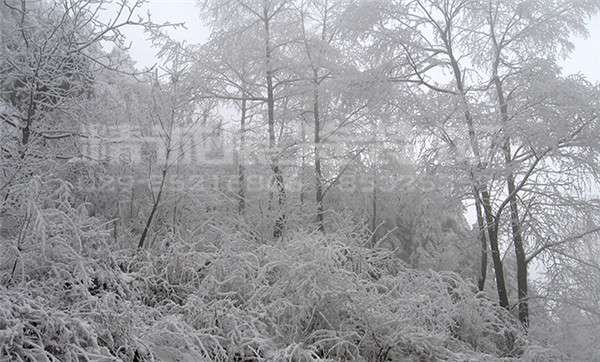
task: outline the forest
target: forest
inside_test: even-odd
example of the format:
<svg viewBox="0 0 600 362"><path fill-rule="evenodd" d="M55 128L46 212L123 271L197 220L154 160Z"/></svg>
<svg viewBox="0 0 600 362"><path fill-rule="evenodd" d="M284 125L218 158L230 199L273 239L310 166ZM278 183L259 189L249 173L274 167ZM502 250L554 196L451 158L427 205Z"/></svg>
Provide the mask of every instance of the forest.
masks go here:
<svg viewBox="0 0 600 362"><path fill-rule="evenodd" d="M228 361L600 361L600 85L581 74L566 74L560 64L574 51L573 37L588 35L590 19L600 13L600 0L196 0L196 14L209 33L207 39L189 43L172 37L172 30L185 31L187 25L178 21L156 22L146 7L151 0L1 0L0 5L0 361L154 361L177 362ZM136 65L126 30L139 28L152 43L158 62L149 68Z"/></svg>

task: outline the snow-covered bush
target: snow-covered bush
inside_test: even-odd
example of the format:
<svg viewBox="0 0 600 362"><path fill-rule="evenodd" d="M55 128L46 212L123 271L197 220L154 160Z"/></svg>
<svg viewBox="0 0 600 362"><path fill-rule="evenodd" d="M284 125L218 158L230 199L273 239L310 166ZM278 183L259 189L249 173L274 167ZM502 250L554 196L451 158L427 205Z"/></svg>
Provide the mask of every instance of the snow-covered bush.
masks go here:
<svg viewBox="0 0 600 362"><path fill-rule="evenodd" d="M109 223L88 215L84 207L73 207L70 183L57 179L42 180L34 177L23 189L24 221L16 239L5 240L3 247L13 252L4 254L0 271L2 286L0 302L0 357L11 360L110 361L226 361L237 360L290 361L487 360L516 357L524 353L531 361L550 352L529 347L517 321L458 275L450 272L410 270L391 250L367 248L364 235L349 227L328 235L297 231L278 241L267 243L222 224L216 224L210 237L172 231L157 247L144 251L120 250L110 234Z"/></svg>
<svg viewBox="0 0 600 362"><path fill-rule="evenodd" d="M476 292L475 288L453 273L423 272L406 269L388 251L365 249L346 239L313 235L298 235L277 245L262 246L234 239L229 240L208 267L200 288L188 298L183 310L196 328L216 331L219 339L232 348L245 347L244 351L252 351L253 358L261 357L268 360L305 359L331 359L382 360L414 357L436 360L477 352L484 356L517 356L525 346L524 336L513 317Z"/></svg>

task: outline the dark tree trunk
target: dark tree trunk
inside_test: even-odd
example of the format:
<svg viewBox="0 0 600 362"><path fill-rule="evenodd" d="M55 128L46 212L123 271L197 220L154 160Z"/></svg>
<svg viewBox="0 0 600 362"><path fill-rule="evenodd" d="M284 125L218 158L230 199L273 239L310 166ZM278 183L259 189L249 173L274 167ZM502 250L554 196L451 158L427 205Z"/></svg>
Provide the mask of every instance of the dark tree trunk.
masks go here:
<svg viewBox="0 0 600 362"><path fill-rule="evenodd" d="M477 179L478 175L472 175L473 186L481 192L481 200L486 222L486 228L490 245L495 274L497 290L500 305L505 308L509 309L508 295L506 289L506 283L504 275L503 266L499 248L498 233L495 217L494 217L490 194L486 186L479 186L482 182ZM480 152L474 125L472 114L469 109L466 91L463 81L463 75L458 62L454 56L449 39L445 39L447 49L454 75L456 84L464 107L464 114L467 125L470 144L477 163L477 170L483 170ZM484 261L482 256L481 264L483 265ZM487 264L487 255L485 261Z"/></svg>
<svg viewBox="0 0 600 362"><path fill-rule="evenodd" d="M371 206L372 210L371 238L371 244L374 248L377 243L377 228L378 216L377 212L378 194L378 185L377 162L377 145L375 141L375 151L373 160L372 175L373 180L372 187L372 204Z"/></svg>
<svg viewBox="0 0 600 362"><path fill-rule="evenodd" d="M316 212L318 231L325 232L324 219L323 196L322 175L320 151L321 142L320 133L321 128L320 121L319 98L319 89L317 72L315 71L314 78L314 94L313 105L314 127L314 152L315 174Z"/></svg>
<svg viewBox="0 0 600 362"><path fill-rule="evenodd" d="M306 151L305 147L306 141L306 131L305 120L303 117L301 124L301 140L302 144L301 153L301 158L300 181L300 193L299 197L300 205L300 211L302 214L304 209L305 195L305 182L306 156Z"/></svg>
<svg viewBox="0 0 600 362"><path fill-rule="evenodd" d="M503 149L506 171L507 171L506 181L508 193L510 212L511 229L517 267L517 276L519 319L524 328L527 330L529 325L528 294L528 276L526 255L524 248L517 201L517 192L514 175L512 169L512 163L511 140L506 128L509 120L508 109L508 104L505 97L502 83L498 75L497 66L497 62L494 68L494 81L503 125L505 134ZM496 58L499 59L499 54Z"/></svg>
<svg viewBox="0 0 600 362"><path fill-rule="evenodd" d="M284 207L286 196L285 186L282 172L279 163L279 156L275 154L276 143L275 130L275 105L273 77L272 60L272 50L270 40L270 19L267 8L265 3L263 18L264 24L266 71L267 97L267 114L269 138L269 149L271 152L271 168L273 175L273 185L277 194L279 213L275 222L273 233L273 237L277 238L282 236L285 225L286 217Z"/></svg>
<svg viewBox="0 0 600 362"><path fill-rule="evenodd" d="M517 266L517 276L519 319L524 328L528 330L529 322L528 293L528 277L527 262L524 247L519 216L518 207L516 197L516 187L513 174L509 173L507 177L507 187L509 195L512 195L509 200L511 224L511 228ZM510 145L506 145L504 150L507 164L510 164Z"/></svg>
<svg viewBox="0 0 600 362"><path fill-rule="evenodd" d="M153 219L158 208L160 204L165 183L167 174L166 167L162 172L162 176L161 183L159 189L158 195L154 201L151 212L147 220L144 228L138 243L138 249L144 248L145 241L150 228L152 224Z"/></svg>
<svg viewBox="0 0 600 362"><path fill-rule="evenodd" d="M486 218L488 235L489 237L491 253L495 272L496 283L500 306L501 306L507 309L509 308L508 294L507 293L505 279L501 254L499 248L498 233L497 224L494 217L489 193L485 187L481 192L483 206Z"/></svg>
<svg viewBox="0 0 600 362"><path fill-rule="evenodd" d="M474 195L477 218L478 235L480 242L481 246L480 267L480 274L478 280L478 287L479 291L483 291L485 289L485 285L487 276L488 251L487 242L486 229L480 197L479 192L475 186L474 189Z"/></svg>
<svg viewBox="0 0 600 362"><path fill-rule="evenodd" d="M247 102L244 98L241 103L240 133L239 143L240 141L238 160L238 179L239 183L238 198L239 198L238 209L239 214L243 214L245 212L246 202L246 184L245 161L245 144L246 122Z"/></svg>
<svg viewBox="0 0 600 362"><path fill-rule="evenodd" d="M490 19L489 23L490 29L491 39L494 51L494 60L492 68L492 76L495 87L498 105L501 117L504 135L504 142L503 149L506 171L507 171L506 182L509 195L508 198L510 210L511 228L517 266L518 297L519 301L519 318L526 331L529 325L528 296L528 283L527 262L524 247L517 202L517 192L513 170L512 169L511 138L507 128L509 120L508 107L507 99L504 92L502 80L499 75L499 68L501 60L501 53L502 49L499 45L497 40L493 21Z"/></svg>

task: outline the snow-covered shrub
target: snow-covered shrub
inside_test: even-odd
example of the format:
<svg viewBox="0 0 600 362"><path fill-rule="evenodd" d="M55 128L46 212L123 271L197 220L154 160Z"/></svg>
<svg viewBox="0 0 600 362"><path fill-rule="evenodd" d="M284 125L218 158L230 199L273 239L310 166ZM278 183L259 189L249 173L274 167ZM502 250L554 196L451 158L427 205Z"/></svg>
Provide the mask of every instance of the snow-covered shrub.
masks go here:
<svg viewBox="0 0 600 362"><path fill-rule="evenodd" d="M85 205L74 207L72 203L71 184L58 178L51 178L43 180L39 177L34 177L19 190L20 210L16 213L21 215L18 232L15 237L3 241L3 247L11 252L5 254L0 269L0 279L3 284L17 284L21 285L42 283L41 287L57 287L44 285L49 278L56 278L62 281L61 287L74 291L80 287L91 288L102 285L121 284L114 275L108 275L113 273L110 254L106 253L109 248L110 237L108 229L109 224L105 220L89 216ZM124 287L113 285L117 289ZM123 289L118 293L126 293Z"/></svg>
<svg viewBox="0 0 600 362"><path fill-rule="evenodd" d="M34 177L22 190L24 222L17 238L3 241L6 250L0 271L2 290L0 301L0 359L66 361L92 360L103 361L223 361L242 360L275 361L376 361L401 360L438 361L490 360L516 357L523 353L533 362L548 355L548 351L528 347L517 321L455 273L409 270L391 250L366 247L365 235L351 227L341 228L335 233L291 232L279 241L267 243L248 234L243 227L234 228L223 222L208 226L214 230L210 236L180 230L164 234L165 239L146 251L118 250L106 221L88 215L84 207L73 206L70 183L57 179L42 180Z"/></svg>
<svg viewBox="0 0 600 362"><path fill-rule="evenodd" d="M513 317L476 292L475 288L453 273L423 272L406 269L389 251L366 249L347 239L300 234L274 245L260 245L234 238L226 241L203 271L200 286L188 298L183 308L186 321L197 329L209 334L227 351L268 360L307 360L352 358L358 360L394 360L414 357L429 360L450 359L476 352L483 356L517 356L526 343L523 334Z"/></svg>
<svg viewBox="0 0 600 362"><path fill-rule="evenodd" d="M70 315L64 312L48 308L37 298L33 298L22 293L2 290L0 294L0 358L18 361L78 361L80 357L101 354L94 331L90 327L82 318Z"/></svg>
<svg viewBox="0 0 600 362"><path fill-rule="evenodd" d="M132 284L136 289L142 302L150 306L159 306L167 304L183 304L189 294L199 288L203 274L203 269L210 264L212 253L195 245L186 243L182 239L154 252L140 253L133 255L129 253L123 254L118 257L118 262L122 269L126 270L132 280Z"/></svg>
<svg viewBox="0 0 600 362"><path fill-rule="evenodd" d="M0 268L3 320L0 327L4 340L0 344L6 347L0 353L0 359L5 357L11 360L47 360L76 361L86 359L112 360L100 356L133 356L137 348L132 336L131 329L138 324L138 316L149 315L148 311L141 313L132 311L125 300L136 298L126 276L118 267L111 253L109 234L106 229L109 224L104 220L89 216L84 206L74 207L72 201L71 184L58 178L46 178L34 177L19 188L20 208L13 213L22 217L15 238L2 239L2 248L11 252L3 253Z"/></svg>

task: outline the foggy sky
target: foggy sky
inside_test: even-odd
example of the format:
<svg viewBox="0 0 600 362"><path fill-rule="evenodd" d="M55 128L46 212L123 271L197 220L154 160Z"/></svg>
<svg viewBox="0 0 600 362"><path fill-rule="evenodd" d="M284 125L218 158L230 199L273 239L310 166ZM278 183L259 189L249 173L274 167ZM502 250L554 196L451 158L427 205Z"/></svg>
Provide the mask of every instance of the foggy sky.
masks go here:
<svg viewBox="0 0 600 362"><path fill-rule="evenodd" d="M174 30L169 32L177 39L192 43L204 42L208 36L208 30L201 24L200 11L197 0L150 0L145 8L151 12L153 21L160 23L168 21L172 23L182 22L186 24L187 29ZM574 38L575 49L570 58L562 62L564 74L582 73L592 82L600 82L600 16L595 16L589 23L590 37L586 38ZM125 31L131 44L130 54L140 68L153 65L157 62L155 55L156 50L152 49L150 42L146 39L146 35L139 29L130 28Z"/></svg>

